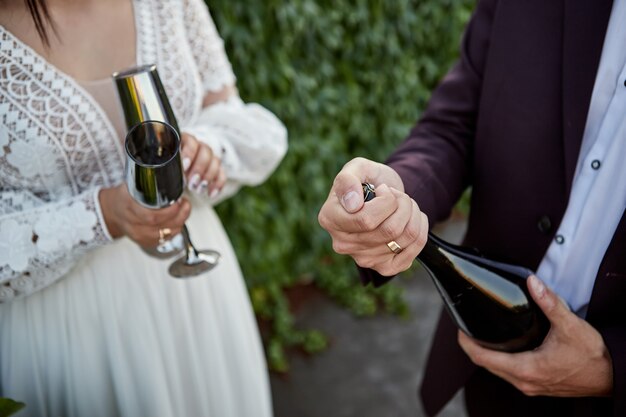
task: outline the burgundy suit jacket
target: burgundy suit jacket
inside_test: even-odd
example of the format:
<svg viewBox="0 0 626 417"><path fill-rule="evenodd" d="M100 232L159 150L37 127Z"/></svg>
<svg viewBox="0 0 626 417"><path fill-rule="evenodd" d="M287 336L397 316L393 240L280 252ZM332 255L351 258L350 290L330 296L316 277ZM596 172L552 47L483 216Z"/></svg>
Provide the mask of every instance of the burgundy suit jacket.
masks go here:
<svg viewBox="0 0 626 417"><path fill-rule="evenodd" d="M408 194L413 197L432 223L445 219L465 188L472 185L471 209L465 245L477 247L486 256L536 269L554 236L566 208L584 129L587 114L612 4L612 0L480 0L467 28L462 45L460 59L435 90L421 120L387 161L402 177ZM614 393L612 398L561 399L545 397L527 397L506 382L473 365L457 344L456 329L446 312L442 314L434 339L421 390L424 407L429 415L435 415L460 387L464 386L469 415L486 416L626 416L626 219L624 215L598 271L586 319L600 332L611 354L614 368ZM362 280L379 286L389 279L368 270L361 270Z"/></svg>

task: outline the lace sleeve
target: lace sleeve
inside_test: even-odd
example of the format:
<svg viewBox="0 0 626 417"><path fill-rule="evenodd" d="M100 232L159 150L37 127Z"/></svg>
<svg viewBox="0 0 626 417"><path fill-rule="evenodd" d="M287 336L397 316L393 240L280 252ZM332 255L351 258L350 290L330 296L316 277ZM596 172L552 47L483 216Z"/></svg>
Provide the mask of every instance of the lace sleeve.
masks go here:
<svg viewBox="0 0 626 417"><path fill-rule="evenodd" d="M216 92L227 86L235 84L236 79L224 48L224 43L218 32L206 6L202 0L184 0L184 24L187 32L187 39L200 74L203 86L205 92L211 91Z"/></svg>
<svg viewBox="0 0 626 417"><path fill-rule="evenodd" d="M221 159L227 178L227 183L219 197L219 200L229 197L237 191L241 185L257 185L265 181L276 168L286 153L287 147L287 130L277 117L261 106L254 103L246 104L237 97L233 97L226 102L219 102L204 109L194 125L181 129L192 134L200 140L208 144Z"/></svg>
<svg viewBox="0 0 626 417"><path fill-rule="evenodd" d="M221 200L235 193L241 185L257 185L265 181L276 168L287 151L287 130L280 120L272 113L256 103L245 103L236 95L226 101L213 104L203 109L195 120L182 128L210 146L217 156L221 158L228 181L218 200ZM225 86L234 85L235 79L221 39L206 7L201 0L185 0L185 12L188 38L200 75L205 93L222 90Z"/></svg>
<svg viewBox="0 0 626 417"><path fill-rule="evenodd" d="M56 202L46 202L27 191L10 191L0 190L0 303L32 293L54 282L68 272L82 254L94 247L102 245L111 240L100 212L98 198L99 188Z"/></svg>

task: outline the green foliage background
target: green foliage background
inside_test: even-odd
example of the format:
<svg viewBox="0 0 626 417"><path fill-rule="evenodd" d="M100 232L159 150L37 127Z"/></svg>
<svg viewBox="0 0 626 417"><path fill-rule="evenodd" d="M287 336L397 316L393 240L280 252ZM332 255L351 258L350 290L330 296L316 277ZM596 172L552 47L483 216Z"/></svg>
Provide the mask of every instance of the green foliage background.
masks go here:
<svg viewBox="0 0 626 417"><path fill-rule="evenodd" d="M285 347L301 347L310 352L325 348L325 337L315 330L295 329L284 289L302 283L312 283L358 315L371 315L382 305L388 312L406 313L400 290L392 284L377 290L361 287L351 259L333 254L329 236L317 224L317 214L326 197L335 175L347 161L357 155L382 161L406 135L424 107L432 89L456 58L463 28L469 17L474 0L207 0L238 78L238 86L244 100L258 102L270 109L285 123L289 131L290 148L285 160L268 182L258 188L242 190L237 197L219 206L218 210L229 232L244 270L255 311L267 329L264 333L270 368L283 371L288 368Z"/></svg>
<svg viewBox="0 0 626 417"><path fill-rule="evenodd" d="M0 398L0 417L7 417L12 415L16 413L25 407L25 404L21 402L17 402L11 399L7 398Z"/></svg>

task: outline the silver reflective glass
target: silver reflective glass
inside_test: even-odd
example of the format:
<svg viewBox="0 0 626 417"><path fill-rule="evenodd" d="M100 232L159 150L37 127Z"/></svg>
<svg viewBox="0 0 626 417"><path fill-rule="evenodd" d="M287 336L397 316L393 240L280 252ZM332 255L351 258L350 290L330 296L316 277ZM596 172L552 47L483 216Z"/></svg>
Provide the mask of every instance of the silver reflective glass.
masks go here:
<svg viewBox="0 0 626 417"><path fill-rule="evenodd" d="M124 116L127 129L131 128L142 121L153 120L165 122L171 125L179 132L179 127L155 65L145 65L143 66L135 67L122 71L114 73L113 77Z"/></svg>
<svg viewBox="0 0 626 417"><path fill-rule="evenodd" d="M130 194L142 205L153 208L161 208L173 203L181 197L184 187L184 176L180 154L180 134L179 127L155 65L145 65L112 74L113 76L128 132L126 143L127 160L126 177ZM172 263L169 269L170 275L179 278L196 276L215 267L220 259L219 252L212 250L197 250L191 241L187 227L184 224L181 234L154 249L144 249L153 256L162 257L170 257L184 251L182 256ZM174 136L177 142L174 147Z"/></svg>
<svg viewBox="0 0 626 417"><path fill-rule="evenodd" d="M184 189L183 171L180 153L180 139L178 134L172 126L163 122L155 121L145 121L138 124L129 131L126 137L125 146L127 156L126 167L126 181L129 192L134 199L144 206L154 209L166 207L175 202L181 197Z"/></svg>

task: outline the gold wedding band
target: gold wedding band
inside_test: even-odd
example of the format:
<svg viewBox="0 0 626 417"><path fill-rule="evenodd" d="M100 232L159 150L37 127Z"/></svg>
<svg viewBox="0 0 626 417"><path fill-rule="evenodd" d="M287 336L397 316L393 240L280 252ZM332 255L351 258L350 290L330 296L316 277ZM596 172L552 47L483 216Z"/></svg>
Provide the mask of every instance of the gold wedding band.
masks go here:
<svg viewBox="0 0 626 417"><path fill-rule="evenodd" d="M172 232L170 228L161 228L163 229L159 229L159 243L162 244L163 244L168 237L172 234Z"/></svg>
<svg viewBox="0 0 626 417"><path fill-rule="evenodd" d="M387 244L390 250L396 254L400 254L403 250L403 249L397 242L392 240L388 243Z"/></svg>

